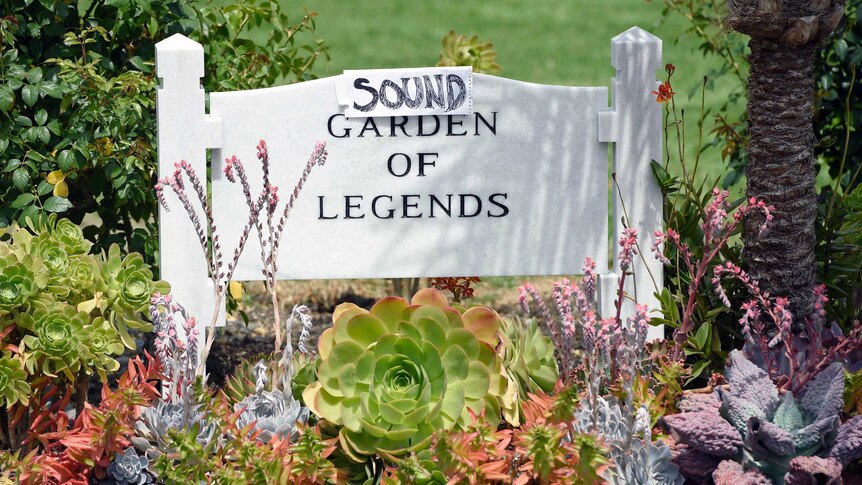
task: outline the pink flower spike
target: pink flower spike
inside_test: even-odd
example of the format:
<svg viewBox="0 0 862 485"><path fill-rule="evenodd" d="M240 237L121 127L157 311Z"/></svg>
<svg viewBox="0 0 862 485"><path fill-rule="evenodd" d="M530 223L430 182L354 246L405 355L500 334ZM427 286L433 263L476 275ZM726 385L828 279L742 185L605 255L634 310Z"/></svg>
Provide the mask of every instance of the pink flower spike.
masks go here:
<svg viewBox="0 0 862 485"><path fill-rule="evenodd" d="M225 158L225 165L223 171L226 177L231 183L235 183L236 180L233 173L233 166L236 159L235 156L231 158Z"/></svg>
<svg viewBox="0 0 862 485"><path fill-rule="evenodd" d="M651 250L653 254L656 259L664 264L669 265L671 262L664 254L662 245L664 244L668 236L658 229L655 233L655 242L651 245Z"/></svg>
<svg viewBox="0 0 862 485"><path fill-rule="evenodd" d="M318 166L324 166L328 153L326 150L326 142L318 141L312 153L312 158Z"/></svg>
<svg viewBox="0 0 862 485"><path fill-rule="evenodd" d="M596 264L592 258L588 257L585 260L583 268L584 276L582 283L585 301L592 302L596 293L596 286L597 276L595 272Z"/></svg>
<svg viewBox="0 0 862 485"><path fill-rule="evenodd" d="M634 257L637 253L636 243L637 241L637 229L633 228L626 228L618 243L622 248L618 257L622 271L627 270L631 265Z"/></svg>
<svg viewBox="0 0 862 485"><path fill-rule="evenodd" d="M158 202L168 213L170 210L164 197L164 186L161 181L155 185L155 190Z"/></svg>
<svg viewBox="0 0 862 485"><path fill-rule="evenodd" d="M172 175L173 180L176 186L180 190L184 190L184 185L182 177L182 172L179 164L175 164L176 168Z"/></svg>

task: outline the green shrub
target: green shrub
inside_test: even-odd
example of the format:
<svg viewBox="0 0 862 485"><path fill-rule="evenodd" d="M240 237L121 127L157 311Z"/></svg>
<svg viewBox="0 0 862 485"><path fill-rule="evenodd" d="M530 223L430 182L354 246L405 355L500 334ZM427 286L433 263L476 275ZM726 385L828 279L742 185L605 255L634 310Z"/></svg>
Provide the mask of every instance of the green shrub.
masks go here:
<svg viewBox="0 0 862 485"><path fill-rule="evenodd" d="M277 2L244 0L217 5L185 0L95 0L91 2L61 2L50 0L26 0L0 6L0 154L0 199L0 228L29 218L43 223L49 213L62 213L76 224L87 223L84 233L101 251L116 243L143 254L151 264L157 247L155 215L157 205L152 189L157 173L154 63L155 43L178 32L204 44L207 65L204 86L208 91L246 89L306 79L316 58L325 52L322 42L314 37L313 12L292 24ZM257 30L267 30L267 37L253 35Z"/></svg>

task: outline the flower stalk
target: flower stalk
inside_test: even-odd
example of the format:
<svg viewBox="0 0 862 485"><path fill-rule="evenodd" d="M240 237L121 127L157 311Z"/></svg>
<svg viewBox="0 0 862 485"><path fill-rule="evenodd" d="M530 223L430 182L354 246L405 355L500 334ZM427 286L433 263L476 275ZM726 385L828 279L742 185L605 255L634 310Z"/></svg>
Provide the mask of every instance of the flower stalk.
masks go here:
<svg viewBox="0 0 862 485"><path fill-rule="evenodd" d="M279 245L286 221L314 166L322 166L325 162L327 154L325 141L317 143L283 210L277 225L273 223L279 200L277 187L270 182L270 164L268 148L264 139L257 146L257 157L262 166L264 187L258 197L253 197L245 168L241 160L234 156L225 160L224 174L229 181L241 185L249 215L231 259L226 266L217 229L213 219L211 206L203 185L191 165L185 161L177 163L173 175L160 180L155 187L158 200L165 209L169 210L164 194L165 187L171 189L177 196L192 223L207 262L215 293L215 306L212 318L208 326L202 357L197 364L197 374L202 376L206 360L215 338L215 328L228 286L252 229L256 231L261 249L262 270L267 290L270 294L273 310L273 324L275 335L275 351L281 349L283 340L280 310L276 288L277 261ZM187 178L205 214L205 224L202 223L187 194L183 174ZM265 209L266 225L261 221L261 213ZM290 328L286 337L290 339Z"/></svg>

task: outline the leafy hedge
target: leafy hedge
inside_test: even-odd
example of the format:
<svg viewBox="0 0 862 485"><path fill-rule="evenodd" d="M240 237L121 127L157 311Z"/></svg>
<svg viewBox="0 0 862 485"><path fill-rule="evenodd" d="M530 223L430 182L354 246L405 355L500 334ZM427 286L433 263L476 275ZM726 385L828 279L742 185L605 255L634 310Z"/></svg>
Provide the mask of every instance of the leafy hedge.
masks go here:
<svg viewBox="0 0 862 485"><path fill-rule="evenodd" d="M0 197L5 202L0 209L0 228L29 218L39 222L51 213L60 213L85 227L85 235L101 250L115 243L144 254L151 263L156 250L155 199L152 188L157 173L154 68L155 43L178 32L187 35L205 46L207 76L203 80L207 91L246 89L306 79L315 60L326 52L324 44L314 36L314 13L308 12L294 24L276 1L242 0L221 6L183 0L98 0L73 3L48 0L25 0L0 9L0 154ZM266 38L255 34L259 29L270 33Z"/></svg>

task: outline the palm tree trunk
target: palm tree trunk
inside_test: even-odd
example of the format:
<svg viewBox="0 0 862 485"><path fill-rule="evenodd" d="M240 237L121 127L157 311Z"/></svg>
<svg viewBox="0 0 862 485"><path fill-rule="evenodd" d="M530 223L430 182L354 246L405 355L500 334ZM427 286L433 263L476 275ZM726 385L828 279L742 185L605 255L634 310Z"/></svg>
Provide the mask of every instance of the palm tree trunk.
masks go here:
<svg viewBox="0 0 862 485"><path fill-rule="evenodd" d="M816 210L814 136L812 121L816 45L791 46L771 40L752 38L749 44L751 49L748 110L750 139L750 162L747 173L747 195L762 200L775 207L774 220L765 234L759 235L759 227L764 221L760 213L745 222L745 257L752 277L773 296L787 296L790 300L790 309L799 321L811 314L817 262L814 258Z"/></svg>
<svg viewBox="0 0 862 485"><path fill-rule="evenodd" d="M749 166L747 172L747 194L774 206L774 220L767 234L758 235L763 215L753 217L745 222L744 255L751 275L770 295L789 297L791 311L800 323L811 314L816 270L815 251L815 226L817 214L815 183L814 135L812 121L815 53L832 34L844 15L845 0L727 0L729 15L726 21L733 29L750 36L750 72L748 97L749 141Z"/></svg>

